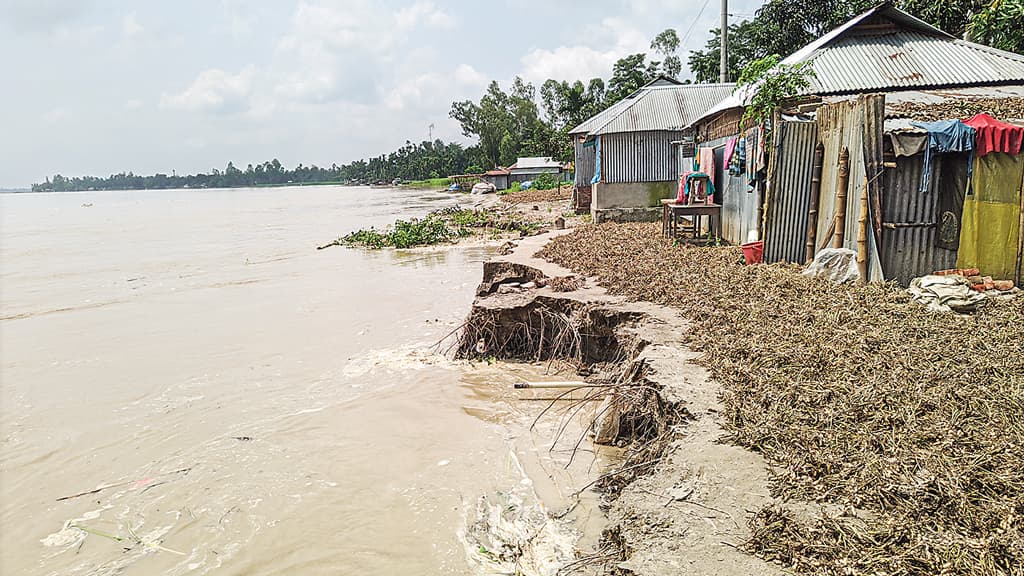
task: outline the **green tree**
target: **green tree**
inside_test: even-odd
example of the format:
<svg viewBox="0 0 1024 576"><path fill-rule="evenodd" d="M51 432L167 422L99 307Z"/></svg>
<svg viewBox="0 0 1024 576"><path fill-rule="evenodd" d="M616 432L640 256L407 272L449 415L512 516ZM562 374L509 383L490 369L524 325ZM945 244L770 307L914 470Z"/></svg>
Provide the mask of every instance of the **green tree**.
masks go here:
<svg viewBox="0 0 1024 576"><path fill-rule="evenodd" d="M970 39L999 49L1019 53L1024 53L1024 0L992 0L991 4L981 7L977 13L971 16L966 28Z"/></svg>
<svg viewBox="0 0 1024 576"><path fill-rule="evenodd" d="M661 55L662 59L660 63L661 73L671 78L677 78L682 69L681 59L676 55L680 41L675 29L666 29L657 35L652 42L650 46L657 54Z"/></svg>
<svg viewBox="0 0 1024 576"><path fill-rule="evenodd" d="M608 84L608 89L606 97L606 105L611 105L628 96L647 83L649 79L649 67L645 65L646 54L637 53L620 58L613 66L612 76Z"/></svg>
<svg viewBox="0 0 1024 576"><path fill-rule="evenodd" d="M763 58L768 55L763 45L755 41L754 29L756 25L751 20L746 20L737 24L730 24L729 29L728 78L732 81L736 80L745 66L757 59ZM714 83L720 81L720 29L716 28L711 31L711 37L706 44L704 51L692 51L688 59L688 66L697 83Z"/></svg>

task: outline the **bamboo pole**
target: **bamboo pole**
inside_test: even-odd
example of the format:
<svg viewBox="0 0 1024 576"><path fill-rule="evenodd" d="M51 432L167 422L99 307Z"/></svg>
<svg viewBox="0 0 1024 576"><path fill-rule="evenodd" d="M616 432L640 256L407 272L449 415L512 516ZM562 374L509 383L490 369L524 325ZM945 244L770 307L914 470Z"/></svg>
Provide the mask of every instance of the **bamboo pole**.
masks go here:
<svg viewBox="0 0 1024 576"><path fill-rule="evenodd" d="M833 248L843 248L845 239L845 224L849 176L849 152L848 148L844 147L840 154L837 192L836 219L835 231L833 239Z"/></svg>
<svg viewBox="0 0 1024 576"><path fill-rule="evenodd" d="M824 148L823 143L819 142L815 148L809 204L805 262L810 263L814 258L818 216L818 212L821 183L821 178L824 156Z"/></svg>
<svg viewBox="0 0 1024 576"><path fill-rule="evenodd" d="M860 198L860 211L858 216L857 259L858 268L862 282L867 282L867 275L868 271L867 260L867 243L868 181L866 174L864 180L864 186Z"/></svg>
<svg viewBox="0 0 1024 576"><path fill-rule="evenodd" d="M1022 182L1020 190L1020 206L1019 225L1018 240L1017 257L1015 275L1015 285L1020 286L1022 282L1022 269L1024 257L1024 177L1022 177Z"/></svg>

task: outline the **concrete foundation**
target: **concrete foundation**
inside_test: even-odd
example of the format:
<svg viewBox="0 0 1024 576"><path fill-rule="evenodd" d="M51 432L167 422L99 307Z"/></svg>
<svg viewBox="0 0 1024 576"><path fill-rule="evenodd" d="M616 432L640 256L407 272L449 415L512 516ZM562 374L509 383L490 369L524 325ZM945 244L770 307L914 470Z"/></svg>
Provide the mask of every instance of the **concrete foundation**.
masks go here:
<svg viewBox="0 0 1024 576"><path fill-rule="evenodd" d="M660 203L662 199L675 197L677 191L675 181L664 182L598 183L593 185L592 191L591 212L594 222L611 221L621 222L630 221L654 221L660 218Z"/></svg>

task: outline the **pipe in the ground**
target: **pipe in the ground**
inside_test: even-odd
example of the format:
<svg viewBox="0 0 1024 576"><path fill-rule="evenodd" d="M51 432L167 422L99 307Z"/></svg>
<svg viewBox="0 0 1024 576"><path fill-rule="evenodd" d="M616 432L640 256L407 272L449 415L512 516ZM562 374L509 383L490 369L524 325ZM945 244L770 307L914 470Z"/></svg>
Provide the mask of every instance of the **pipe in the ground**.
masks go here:
<svg viewBox="0 0 1024 576"><path fill-rule="evenodd" d="M588 384L582 381L554 381L550 382L518 382L514 384L514 389L550 389L571 388L600 387L604 385Z"/></svg>

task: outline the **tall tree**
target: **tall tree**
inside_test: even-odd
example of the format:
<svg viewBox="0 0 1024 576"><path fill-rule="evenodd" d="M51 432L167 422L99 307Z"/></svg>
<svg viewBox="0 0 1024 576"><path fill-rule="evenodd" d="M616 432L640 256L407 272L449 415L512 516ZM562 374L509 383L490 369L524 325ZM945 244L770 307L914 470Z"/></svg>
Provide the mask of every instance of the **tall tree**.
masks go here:
<svg viewBox="0 0 1024 576"><path fill-rule="evenodd" d="M649 47L662 57L660 64L661 73L671 78L677 78L682 69L681 59L676 55L680 41L675 29L666 29L657 35Z"/></svg>

